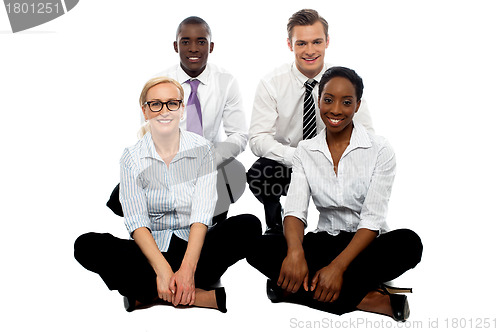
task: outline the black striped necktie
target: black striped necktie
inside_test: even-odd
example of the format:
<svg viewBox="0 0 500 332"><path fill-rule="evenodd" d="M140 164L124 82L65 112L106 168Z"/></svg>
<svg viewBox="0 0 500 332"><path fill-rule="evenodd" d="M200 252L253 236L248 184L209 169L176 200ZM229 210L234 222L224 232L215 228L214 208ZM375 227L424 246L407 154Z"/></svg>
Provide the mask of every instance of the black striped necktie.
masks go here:
<svg viewBox="0 0 500 332"><path fill-rule="evenodd" d="M303 139L309 139L316 136L316 115L313 96L312 95L312 91L317 82L314 80L307 80L305 84L306 91L304 99L303 125Z"/></svg>

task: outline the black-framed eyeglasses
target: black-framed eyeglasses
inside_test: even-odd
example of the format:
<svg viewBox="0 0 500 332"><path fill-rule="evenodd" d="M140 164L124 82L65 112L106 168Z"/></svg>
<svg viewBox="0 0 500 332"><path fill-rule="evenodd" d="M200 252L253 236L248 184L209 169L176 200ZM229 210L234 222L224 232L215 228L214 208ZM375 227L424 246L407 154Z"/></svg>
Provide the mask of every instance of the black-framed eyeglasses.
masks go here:
<svg viewBox="0 0 500 332"><path fill-rule="evenodd" d="M160 112L163 108L164 104L166 106L169 111L175 111L179 110L179 109L182 104L183 100L170 100L166 102L158 101L148 101L143 104L145 105L147 104L151 112Z"/></svg>

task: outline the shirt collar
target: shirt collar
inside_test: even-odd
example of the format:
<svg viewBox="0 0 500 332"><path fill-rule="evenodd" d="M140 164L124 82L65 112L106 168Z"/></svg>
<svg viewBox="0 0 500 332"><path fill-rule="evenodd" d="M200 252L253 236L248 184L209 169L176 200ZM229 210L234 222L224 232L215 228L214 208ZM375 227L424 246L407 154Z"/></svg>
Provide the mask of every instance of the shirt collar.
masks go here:
<svg viewBox="0 0 500 332"><path fill-rule="evenodd" d="M355 121L353 121L354 125L353 132L351 136L351 140L349 146L352 146L352 150L358 148L368 148L372 146L372 143L370 138L364 126L360 124Z"/></svg>
<svg viewBox="0 0 500 332"><path fill-rule="evenodd" d="M182 159L184 157L193 157L195 158L199 156L196 152L197 150L197 146L194 141L194 140L189 138L189 135L195 135L197 134L190 133L182 129L180 129L180 142L179 151L175 157L174 156L174 160L178 159Z"/></svg>
<svg viewBox="0 0 500 332"><path fill-rule="evenodd" d="M366 130L363 125L359 124L355 121L353 121L354 126L349 145L344 152L343 155L345 155L354 150L358 148L370 148L372 145L371 140ZM311 150L322 152L327 158L331 158L330 153L326 140L326 127L312 140L315 140L317 144L311 144Z"/></svg>
<svg viewBox="0 0 500 332"><path fill-rule="evenodd" d="M179 83L183 84L184 83L189 80L196 79L198 79L203 85L207 85L209 81L210 73L210 64L207 64L207 65L205 69L199 76L195 77L194 78L186 74L186 73L179 64L177 70L177 76L179 80Z"/></svg>
<svg viewBox="0 0 500 332"><path fill-rule="evenodd" d="M291 66L292 66L292 72L296 80L295 80L298 86L303 87L305 82L309 80L309 78L299 71L297 67L295 62L293 62ZM323 68L320 73L313 78L315 80L319 83L320 80L327 68L326 64L324 64Z"/></svg>
<svg viewBox="0 0 500 332"><path fill-rule="evenodd" d="M197 157L196 148L195 143L186 136L190 135L180 128L180 139L179 150L172 160L171 163L186 157ZM151 158L163 161L157 152L151 135L151 132L147 132L142 139L144 147L140 152L140 158Z"/></svg>
<svg viewBox="0 0 500 332"><path fill-rule="evenodd" d="M141 140L144 148L140 148L140 157L141 159L146 158L150 158L157 159L161 160L161 159L156 151L153 140L152 139L151 132L148 131L143 137Z"/></svg>

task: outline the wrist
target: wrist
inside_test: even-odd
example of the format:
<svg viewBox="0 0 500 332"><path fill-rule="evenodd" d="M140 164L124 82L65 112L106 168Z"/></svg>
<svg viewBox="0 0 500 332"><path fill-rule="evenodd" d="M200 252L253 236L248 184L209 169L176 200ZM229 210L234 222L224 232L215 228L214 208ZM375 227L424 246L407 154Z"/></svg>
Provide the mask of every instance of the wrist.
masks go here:
<svg viewBox="0 0 500 332"><path fill-rule="evenodd" d="M179 270L185 270L190 272L194 274L195 273L197 264L189 261L184 260L181 264Z"/></svg>
<svg viewBox="0 0 500 332"><path fill-rule="evenodd" d="M155 268L154 269L154 270L157 276L163 278L169 278L172 274L173 276L173 272L170 266L164 266L166 265Z"/></svg>
<svg viewBox="0 0 500 332"><path fill-rule="evenodd" d="M296 257L305 256L303 248L301 244L297 245L291 246L288 246L287 253L288 256L292 256Z"/></svg>
<svg viewBox="0 0 500 332"><path fill-rule="evenodd" d="M329 265L333 268L334 268L342 272L343 273L346 271L349 265L349 263L343 260L339 259L334 259Z"/></svg>

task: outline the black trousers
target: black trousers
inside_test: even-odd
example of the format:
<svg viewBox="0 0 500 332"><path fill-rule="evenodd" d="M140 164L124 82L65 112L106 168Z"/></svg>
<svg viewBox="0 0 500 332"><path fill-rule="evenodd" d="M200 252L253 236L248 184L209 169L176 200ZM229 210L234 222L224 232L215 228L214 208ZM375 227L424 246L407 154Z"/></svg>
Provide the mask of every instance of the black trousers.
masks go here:
<svg viewBox="0 0 500 332"><path fill-rule="evenodd" d="M292 169L276 161L265 158L259 158L251 167L247 172L247 182L251 191L254 195L264 206L266 223L268 228L282 229L282 217L281 213L282 209L280 202L280 196L286 196L291 178Z"/></svg>
<svg viewBox="0 0 500 332"><path fill-rule="evenodd" d="M354 311L358 305L368 292L377 289L379 284L396 278L417 265L420 261L423 247L419 236L411 230L405 229L399 229L380 235L352 262L344 274L343 283L339 298L332 303L319 302L313 299L313 292L306 292L301 286L301 290L289 297L290 302L301 304L320 310L340 315L344 313ZM344 250L350 242L355 233L343 232L336 236L332 236L325 232L313 233L309 232L304 236L303 246L311 280L317 271L326 266ZM259 239L247 259L249 263L276 284L279 277L282 263L287 253L287 244L283 235L263 235Z"/></svg>
<svg viewBox="0 0 500 332"><path fill-rule="evenodd" d="M77 261L85 268L100 275L103 280L110 290L118 290L120 294L137 300L142 303L151 303L157 296L156 274L144 255L134 240L126 240L117 238L109 234L88 233L82 235L75 241L74 254ZM195 274L195 287L206 289L218 281L228 267L247 256L249 250L255 246L254 242L261 234L261 224L258 218L249 214L243 214L226 219L212 227L207 233ZM168 251L163 254L175 273L180 268L187 246L187 242L173 235Z"/></svg>

